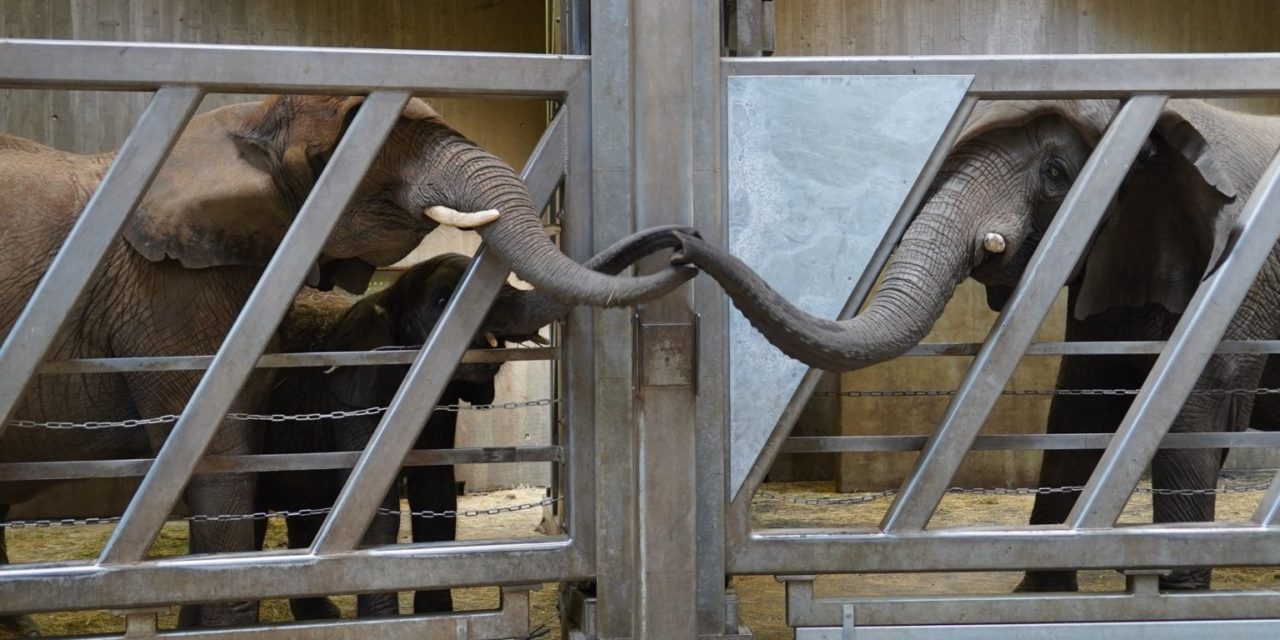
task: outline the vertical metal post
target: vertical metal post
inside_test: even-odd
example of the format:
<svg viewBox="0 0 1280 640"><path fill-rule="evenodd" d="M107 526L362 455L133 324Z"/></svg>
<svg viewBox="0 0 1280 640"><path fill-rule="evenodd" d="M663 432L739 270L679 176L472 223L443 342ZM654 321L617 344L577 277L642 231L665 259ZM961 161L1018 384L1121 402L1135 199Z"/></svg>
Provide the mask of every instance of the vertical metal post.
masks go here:
<svg viewBox="0 0 1280 640"><path fill-rule="evenodd" d="M141 561L165 522L231 405L291 303L291 297L280 293L297 290L410 97L407 92L374 92L365 101L267 267L143 481L101 555L100 563L123 563Z"/></svg>
<svg viewBox="0 0 1280 640"><path fill-rule="evenodd" d="M1260 178L1244 207L1233 231L1239 239L1220 266L1200 285L1134 400L1067 519L1067 524L1073 528L1112 527L1162 440L1194 387L1245 296L1280 238L1280 156L1276 156ZM1259 514L1267 508L1260 504Z"/></svg>
<svg viewBox="0 0 1280 640"><path fill-rule="evenodd" d="M706 365L698 368L696 407L696 495L698 620L700 636L711 636L737 632L737 619L727 613L725 531L728 436L727 367L727 333L719 329L727 325L728 303L723 291L711 278L696 278L692 284L698 331L693 357ZM722 1L694 4L693 85L693 222L706 240L724 247L727 234L723 209L722 148L723 79L720 66L722 46Z"/></svg>
<svg viewBox="0 0 1280 640"><path fill-rule="evenodd" d="M697 637L696 481L696 413L692 300L689 287L642 307L637 328L638 386L635 411L635 433L637 468L637 587L633 608L637 619L634 637L651 640ZM630 3L633 35L632 99L635 214L637 227L691 222L693 205L694 40L695 6L708 0L649 0Z"/></svg>
<svg viewBox="0 0 1280 640"><path fill-rule="evenodd" d="M205 94L198 87L165 87L158 90L114 159L108 171L74 226L0 348L0 436L4 431L15 408L36 369L44 359L54 339L71 315L71 311L118 237L125 222L139 202Z"/></svg>
<svg viewBox="0 0 1280 640"><path fill-rule="evenodd" d="M924 529L1016 366L1088 242L1166 102L1167 96L1144 95L1131 98L1117 113L1068 194L1005 307L953 399L941 423L921 453L912 472L880 524L886 532Z"/></svg>
<svg viewBox="0 0 1280 640"><path fill-rule="evenodd" d="M632 436L634 371L631 309L593 309L594 333L585 337L595 342L594 358L595 488L595 515L597 598L597 635L602 638L624 638L633 637L636 563L636 501L634 444ZM600 250L632 232L631 90L630 73L633 48L630 20L630 3L626 0L593 0L591 4L591 216L589 229L595 250Z"/></svg>

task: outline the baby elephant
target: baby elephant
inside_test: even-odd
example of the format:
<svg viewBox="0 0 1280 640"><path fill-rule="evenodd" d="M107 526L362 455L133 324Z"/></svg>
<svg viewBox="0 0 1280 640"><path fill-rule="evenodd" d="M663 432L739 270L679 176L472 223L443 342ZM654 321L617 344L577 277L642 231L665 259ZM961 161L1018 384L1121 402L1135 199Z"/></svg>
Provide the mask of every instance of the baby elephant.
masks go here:
<svg viewBox="0 0 1280 640"><path fill-rule="evenodd" d="M469 265L468 257L447 253L413 267L387 288L356 301L336 293L304 292L295 302L279 333L286 352L329 351L366 351L388 346L424 344ZM319 413L388 406L408 369L408 365L284 369L272 393L271 414ZM571 306L536 291L525 291L505 285L470 348L489 348L505 342L537 341L539 328L567 314ZM263 451L268 454L363 450L382 416L374 415L272 425L265 430ZM349 474L344 470L264 473L259 481L260 508L294 511L332 505ZM449 466L409 467L401 474L411 510L440 512L457 509L453 467ZM459 364L439 401L442 405L459 403L486 404L494 400L494 381L501 364ZM670 227L660 227L635 235L584 264L600 272L616 274L649 253L672 246ZM416 449L452 448L457 420L456 412L434 411L420 434ZM411 523L414 542L454 540L457 520L413 516ZM323 521L323 515L289 517L286 521L289 547L308 547ZM327 598L299 598L289 603L296 620L338 617L337 609ZM379 513L362 540L365 545L392 544L397 538L399 517L385 513ZM396 593L359 595L356 613L361 616L398 614ZM415 614L452 610L449 590L417 591L414 601ZM387 494L381 506L390 511L398 510L398 486Z"/></svg>

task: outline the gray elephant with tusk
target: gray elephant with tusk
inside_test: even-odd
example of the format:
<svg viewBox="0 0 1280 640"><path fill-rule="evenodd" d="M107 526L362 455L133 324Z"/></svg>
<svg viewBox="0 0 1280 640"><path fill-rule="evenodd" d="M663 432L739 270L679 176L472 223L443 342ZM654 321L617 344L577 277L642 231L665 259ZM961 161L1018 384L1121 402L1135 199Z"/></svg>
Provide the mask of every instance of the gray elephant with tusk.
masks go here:
<svg viewBox="0 0 1280 640"><path fill-rule="evenodd" d="M722 284L743 314L785 353L812 366L835 371L863 368L898 356L924 339L959 283L970 276L986 286L991 307L1001 309L1119 104L1109 101L1022 101L981 103L942 168L927 199L899 243L877 293L856 317L843 321L814 318L794 308L732 256L698 239L687 239L675 262L700 266ZM1247 197L1280 146L1280 118L1234 112L1193 100L1171 100L1163 111L1068 283L1067 340L1159 340L1168 337L1205 274L1219 263L1230 244L1230 231ZM1173 424L1173 432L1241 430L1251 425L1272 430L1280 426L1280 406L1269 396L1192 395ZM1225 339L1275 339L1280 336L1280 253L1274 250L1226 332ZM1060 388L1138 388L1155 360L1150 356L1065 356L1057 379ZM1053 398L1048 427L1050 433L1114 431L1129 407L1129 396L1070 396ZM1157 453L1152 466L1154 487L1169 489L1213 489L1223 455L1220 450L1167 450ZM1280 364L1257 354L1213 356L1197 383L1198 388L1249 388L1280 381ZM1100 452L1052 451L1045 453L1040 485L1049 487L1084 485ZM1202 521L1214 517L1213 495L1156 495L1156 522ZM1062 523L1074 503L1075 494L1037 495L1032 523ZM1075 572L1028 573L1021 590L1075 590ZM1208 569L1180 570L1160 580L1165 588L1207 588Z"/></svg>
<svg viewBox="0 0 1280 640"><path fill-rule="evenodd" d="M284 351L365 351L387 346L423 344L438 321L471 261L463 255L444 254L412 267L389 286L352 304L344 295L316 293L300 296L281 326ZM270 412L287 415L388 406L399 387L408 366L369 366L286 370L281 374L272 394ZM538 341L538 329L567 314L573 305L542 292L521 290L505 284L472 344L472 348L492 348L503 342ZM369 415L326 421L270 425L264 435L264 453L304 453L363 449L383 416ZM332 506L348 475L346 469L316 472L277 472L264 474L259 483L259 509L294 511ZM411 511L440 513L457 510L452 466L408 467L401 473ZM686 227L657 227L634 235L587 261L583 266L614 275L650 253L675 246L675 232L696 233ZM494 399L494 381L501 364L459 364L439 401L441 405L491 403ZM424 426L415 448L442 449L453 447L458 413L436 410ZM401 518L387 513L400 508L398 486L383 499L383 509L364 536L363 545L395 544ZM413 542L453 540L456 535L456 519L413 516L411 520ZM323 516L291 516L286 519L289 547L308 547L323 521ZM289 602L296 620L339 617L336 607L325 598L299 598ZM358 595L356 612L361 616L398 614L398 597L393 593ZM451 611L450 590L422 590L415 594L414 613Z"/></svg>
<svg viewBox="0 0 1280 640"><path fill-rule="evenodd" d="M360 97L282 96L224 107L193 117L90 285L49 355L50 359L211 354L218 350L239 312L363 101ZM404 257L441 223L477 229L487 244L522 279L567 302L600 305L629 305L658 297L688 281L694 271L674 268L642 277L612 276L581 266L562 254L546 235L525 184L510 166L462 136L421 100L411 100L325 243L309 281L313 286L363 292L375 267L389 265ZM0 334L6 335L112 161L115 154L81 155L59 151L23 139L0 134ZM200 379L199 372L147 372L36 377L19 403L14 418L32 421L111 421L180 414ZM7 429L0 438L0 463L150 457L167 435L164 426L145 429L57 430ZM255 490L251 474L194 476L184 493L193 514L251 513ZM251 522L192 522L189 548L194 553L250 550L255 540ZM257 617L256 602L184 607L182 625L216 626L251 623ZM253 454L260 446L252 425L225 420L205 452L209 455ZM244 386L231 412L262 405L271 374L259 372ZM0 504L14 504L35 498L47 485L40 483L0 484Z"/></svg>

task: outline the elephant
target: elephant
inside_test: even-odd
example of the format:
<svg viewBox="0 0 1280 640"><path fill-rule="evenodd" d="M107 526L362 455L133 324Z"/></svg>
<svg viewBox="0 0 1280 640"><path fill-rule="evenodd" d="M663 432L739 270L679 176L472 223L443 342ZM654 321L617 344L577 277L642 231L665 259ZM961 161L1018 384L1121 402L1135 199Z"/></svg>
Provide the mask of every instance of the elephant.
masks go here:
<svg viewBox="0 0 1280 640"><path fill-rule="evenodd" d="M1001 310L1078 174L1118 108L1117 101L1082 101L1002 101L979 103L898 245L876 294L856 317L839 322L811 317L797 310L736 259L702 240L688 239L672 260L700 267L721 283L747 318L787 354L814 367L836 371L865 367L900 355L924 339L958 284L970 276L986 287L988 305ZM1220 263L1232 242L1233 227L1248 196L1280 145L1280 117L1243 114L1194 100L1170 100L1161 114L1068 280L1068 341L1167 339L1204 276ZM1224 339L1274 339L1280 336L1280 252L1273 250L1227 330ZM1068 355L1062 359L1057 387L1137 388L1142 385L1155 357ZM1130 405L1130 396L1058 396L1052 400L1047 429L1051 433L1114 432ZM1219 450L1160 450L1152 462L1152 481L1156 489L1212 489L1224 454ZM1241 430L1250 425L1253 397L1192 394L1171 426L1174 432ZM1254 388L1261 379L1280 379L1280 365L1261 355L1214 355L1198 379L1196 389ZM1040 486L1083 486L1101 455L1096 451L1049 451L1044 454ZM1213 495L1155 495L1154 518L1159 523L1212 520L1214 511ZM1078 588L1074 571L1029 572L1018 587L1025 591L1069 591ZM1037 495L1032 524L1062 523L1074 503L1075 494ZM1208 588L1209 569L1177 570L1160 581L1165 589ZM1276 429L1277 407L1269 397L1259 397L1254 426Z"/></svg>
<svg viewBox="0 0 1280 640"><path fill-rule="evenodd" d="M206 354L215 353L361 104L362 97L276 96L257 102L233 104L199 114L190 121L73 311L48 356L53 359ZM672 267L646 276L610 276L585 268L562 254L546 234L525 184L512 168L453 129L423 101L410 100L334 228L307 280L313 286L363 292L374 268L400 261L442 222L476 229L490 248L522 279L566 301L607 306L628 305L659 297L691 278L693 272ZM78 155L0 134L0 332L6 335L113 160L115 154ZM15 410L14 418L32 421L110 421L181 413L200 378L194 371L35 376ZM143 429L65 430L7 429L0 438L0 462L14 462L147 457L165 441L167 426ZM185 488L186 503L195 514L246 513L254 499L254 478L244 474L194 476ZM250 550L255 540L251 522L192 522L189 541L192 553ZM254 603L184 607L182 625L219 626L252 622L258 613ZM249 423L225 420L205 453L231 455L256 453L261 439ZM259 372L245 384L231 411L262 405L271 375ZM14 504L34 498L45 484L13 483L0 486L0 504Z"/></svg>
<svg viewBox="0 0 1280 640"><path fill-rule="evenodd" d="M365 351L387 346L424 344L470 263L470 258L450 253L436 256L407 270L389 286L354 303L337 293L305 293L296 299L280 330L283 351ZM271 394L270 413L287 415L389 406L408 368L402 365L291 369L281 374ZM572 306L541 291L526 291L505 284L470 347L483 350L505 342L540 341L538 329L567 314ZM263 451L270 454L362 450L382 416L369 415L277 426L265 430ZM345 469L322 472L271 472L259 478L259 509L295 511L325 507L334 502L349 474ZM401 473L412 512L457 510L453 467L449 466L408 467ZM586 267L614 275L647 254L675 246L673 231L692 232L689 228L669 226L652 228L625 239L584 263ZM493 403L494 381L501 363L467 363L458 366L439 401L441 405ZM433 411L416 442L417 449L444 449L453 447L458 413L450 411ZM386 512L399 510L399 487L389 492L362 542L366 545L384 545L396 542L400 519ZM455 540L456 519L416 517L411 518L413 542ZM292 548L308 547L324 521L322 515L286 517L288 544ZM291 599L290 607L297 621L338 617L338 610L327 598ZM398 614L396 593L358 595L358 616ZM449 589L417 591L414 601L414 613L452 611ZM266 524L260 521L259 542Z"/></svg>

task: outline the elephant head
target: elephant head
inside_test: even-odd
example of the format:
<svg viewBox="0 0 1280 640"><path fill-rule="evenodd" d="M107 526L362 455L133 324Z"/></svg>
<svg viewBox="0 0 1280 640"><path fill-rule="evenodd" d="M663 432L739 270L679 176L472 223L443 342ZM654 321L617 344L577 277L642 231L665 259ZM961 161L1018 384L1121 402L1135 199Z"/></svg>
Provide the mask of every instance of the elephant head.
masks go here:
<svg viewBox="0 0 1280 640"><path fill-rule="evenodd" d="M981 104L940 171L929 196L902 237L875 296L856 317L843 321L823 320L798 311L738 260L698 239L687 239L674 262L698 265L718 280L747 318L785 353L812 366L835 371L861 368L896 357L920 342L930 330L960 282L971 275L987 287L989 305L1001 308L1118 105L1104 101L1046 101L1042 102L996 102ZM1229 227L1236 213L1237 177L1252 170L1231 166L1240 150L1227 157L1218 139L1233 114L1196 102L1173 101L1160 117L1069 283L1078 288L1073 312L1079 319L1115 306L1160 305L1177 314L1183 310L1204 274L1225 251Z"/></svg>
<svg viewBox="0 0 1280 640"><path fill-rule="evenodd" d="M406 107L324 247L310 282L323 288L336 284L355 293L363 292L375 267L391 264L407 255L438 223L477 229L489 246L522 278L540 289L573 302L611 306L632 304L663 295L692 276L692 271L672 270L636 278L608 276L583 267L560 253L544 231L525 184L511 167L452 129L426 103L415 99ZM358 97L278 96L261 102L229 105L194 117L124 232L129 243L151 262L174 258L188 268L267 264L364 99Z"/></svg>

